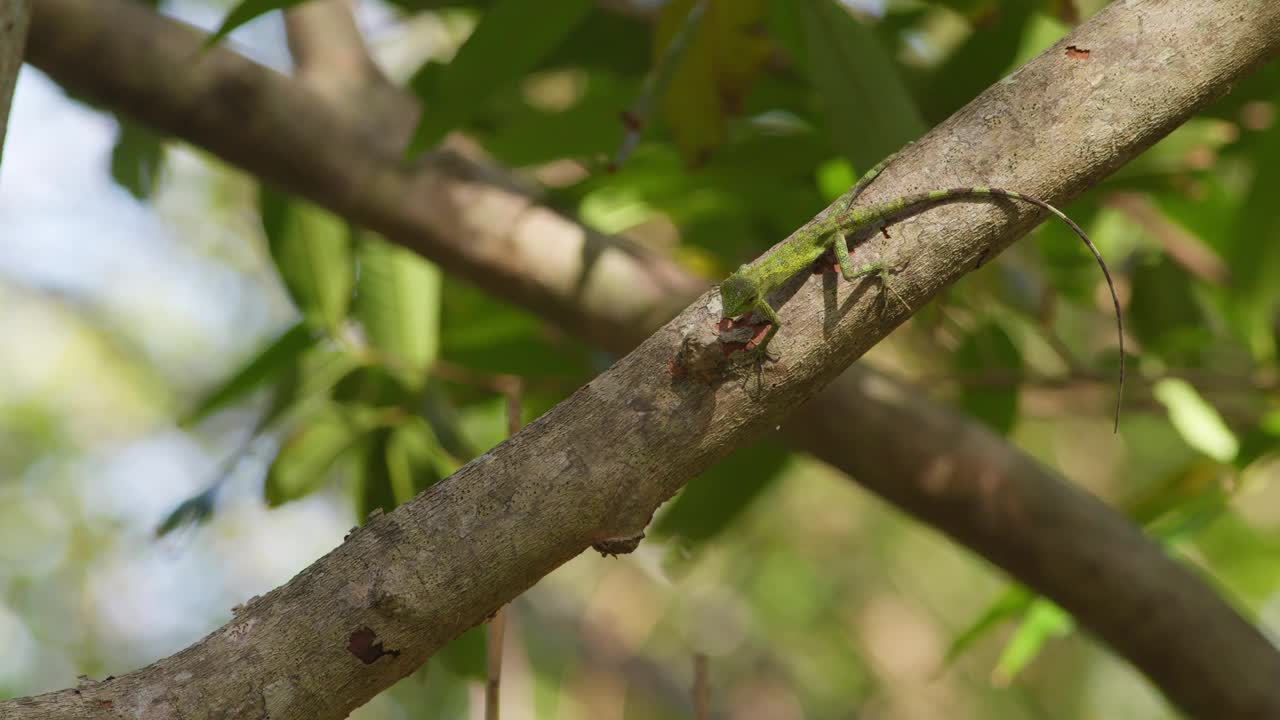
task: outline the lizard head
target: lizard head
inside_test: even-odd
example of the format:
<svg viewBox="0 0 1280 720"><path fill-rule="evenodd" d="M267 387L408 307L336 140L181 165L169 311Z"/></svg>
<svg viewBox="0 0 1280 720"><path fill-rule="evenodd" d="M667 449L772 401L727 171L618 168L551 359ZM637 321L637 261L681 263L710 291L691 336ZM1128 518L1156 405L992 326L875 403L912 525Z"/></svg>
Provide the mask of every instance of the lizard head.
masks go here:
<svg viewBox="0 0 1280 720"><path fill-rule="evenodd" d="M753 310L760 301L760 294L756 283L744 275L741 268L737 272L733 273L722 282L720 289L724 317L736 317Z"/></svg>

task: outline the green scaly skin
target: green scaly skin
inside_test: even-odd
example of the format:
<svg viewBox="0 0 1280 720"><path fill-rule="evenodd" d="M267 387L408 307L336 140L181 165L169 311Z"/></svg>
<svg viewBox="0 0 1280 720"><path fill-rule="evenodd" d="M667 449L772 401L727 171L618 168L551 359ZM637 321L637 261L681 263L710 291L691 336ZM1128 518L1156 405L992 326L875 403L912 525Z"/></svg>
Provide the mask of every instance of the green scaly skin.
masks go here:
<svg viewBox="0 0 1280 720"><path fill-rule="evenodd" d="M767 346L782 326L781 318L764 298L799 272L809 267L829 250L833 250L843 277L849 282L868 275L877 275L886 288L892 291L884 261L878 260L856 268L850 261L848 236L871 227L882 226L897 216L945 201L967 198L1008 198L1036 205L1062 220L1075 232L1094 256L1108 284L1115 310L1120 352L1119 384L1115 419L1117 428L1125 375L1123 329L1120 305L1110 272L1098 249L1078 225L1058 209L1037 198L998 188L975 186L917 193L871 207L851 209L853 202L893 159L896 154L887 158L867 172L852 189L843 210L807 224L773 252L741 267L723 281L720 287L724 318L733 318L755 310L769 320L771 327L754 350L758 360L768 359ZM862 242L868 235L854 241Z"/></svg>

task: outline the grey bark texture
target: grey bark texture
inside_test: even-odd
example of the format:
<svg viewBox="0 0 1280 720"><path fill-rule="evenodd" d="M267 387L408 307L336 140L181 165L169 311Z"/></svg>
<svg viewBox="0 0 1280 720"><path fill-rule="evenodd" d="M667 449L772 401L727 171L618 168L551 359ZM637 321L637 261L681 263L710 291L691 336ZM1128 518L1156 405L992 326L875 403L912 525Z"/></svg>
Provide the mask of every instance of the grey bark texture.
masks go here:
<svg viewBox="0 0 1280 720"><path fill-rule="evenodd" d="M2 159L9 112L19 69L21 67L28 27L30 23L32 5L31 0L0 0L0 163Z"/></svg>
<svg viewBox="0 0 1280 720"><path fill-rule="evenodd" d="M904 318L871 284L844 284L816 275L797 279L781 312L787 324L774 349L785 359L756 378L682 360L715 356L718 300L706 294L623 360L518 435L388 516L380 516L283 587L241 609L231 623L175 656L110 682L0 704L0 717L340 717L412 670L435 650L590 544L625 549L657 507L691 477L735 448L782 424L796 441L856 476L866 486L948 533L1065 607L1195 717L1280 718L1280 655L1208 588L1099 502L1069 487L994 437L867 371L847 373L793 419L786 416ZM495 292L533 308L605 347L623 348L645 335L698 285L678 267L621 241L597 235L546 208L493 170L449 154L409 168L398 162L399 142L330 110L316 93L223 50L191 63L199 36L123 0L42 0L36 11L30 59L66 86L194 143L406 245ZM1280 42L1280 3L1150 0L1115 3L918 142L867 192L869 203L917 190L973 184L1005 186L1059 203L1122 165L1276 53ZM894 226L893 239L870 248L910 262L895 276L897 289L914 308L1005 246L1038 219L1015 206L968 204L941 207Z"/></svg>

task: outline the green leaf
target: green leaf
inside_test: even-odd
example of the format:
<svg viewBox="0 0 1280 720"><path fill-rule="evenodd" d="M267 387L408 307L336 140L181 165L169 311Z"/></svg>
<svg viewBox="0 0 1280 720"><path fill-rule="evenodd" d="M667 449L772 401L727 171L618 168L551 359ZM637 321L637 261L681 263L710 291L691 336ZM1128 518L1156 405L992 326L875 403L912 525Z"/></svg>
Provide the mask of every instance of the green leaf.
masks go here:
<svg viewBox="0 0 1280 720"><path fill-rule="evenodd" d="M962 378L966 376L978 381L981 375L994 372L1006 375L1009 382L988 387L982 382L963 382L959 405L967 412L1002 434L1006 434L1012 429L1017 413L1018 387L1017 379L1023 368L1022 356L1010 337L1000 325L987 321L966 337L953 357L953 361Z"/></svg>
<svg viewBox="0 0 1280 720"><path fill-rule="evenodd" d="M439 344L441 274L437 268L410 251L379 240L361 242L359 250L360 269L354 314L360 322L371 345L378 350L382 362L410 388L420 388L425 381L427 371L436 358Z"/></svg>
<svg viewBox="0 0 1280 720"><path fill-rule="evenodd" d="M1189 445L1219 462L1230 463L1239 450L1239 441L1213 406L1209 403L1186 381L1174 378L1166 378L1157 382L1153 389L1153 395L1168 410L1170 422Z"/></svg>
<svg viewBox="0 0 1280 720"><path fill-rule="evenodd" d="M164 148L160 135L143 126L121 116L116 116L120 127L111 156L111 174L114 180L139 200L147 199L152 195L158 183L164 156Z"/></svg>
<svg viewBox="0 0 1280 720"><path fill-rule="evenodd" d="M929 84L928 90L920 95L926 115L936 122L944 119L1004 76L1014 61L1019 49L1023 35L1035 9L1033 2L994 3L983 12L994 16L995 22L986 22L975 28L957 50L951 54Z"/></svg>
<svg viewBox="0 0 1280 720"><path fill-rule="evenodd" d="M1256 357L1272 361L1276 357L1275 314L1280 302L1280 213L1275 212L1275 199L1280 196L1280 123L1275 123L1258 138L1253 157L1254 176L1240 206L1236 222L1227 226L1231 245L1227 254L1232 273L1231 291L1236 300L1238 313L1248 342ZM1280 95L1273 99L1280 102Z"/></svg>
<svg viewBox="0 0 1280 720"><path fill-rule="evenodd" d="M663 512L654 525L655 537L678 538L693 544L706 542L720 533L745 511L770 483L778 477L789 455L786 451L770 443L761 442L738 450L690 483Z"/></svg>
<svg viewBox="0 0 1280 720"><path fill-rule="evenodd" d="M652 30L651 23L641 15L636 17L610 12L589 13L541 63L538 69L563 68L582 68L606 71L617 77L641 77L649 68Z"/></svg>
<svg viewBox="0 0 1280 720"><path fill-rule="evenodd" d="M269 468L264 488L264 496L268 505L273 507L308 495L322 485L335 461L359 438L365 428L358 421L335 409L331 409L313 418L286 440Z"/></svg>
<svg viewBox="0 0 1280 720"><path fill-rule="evenodd" d="M1273 410L1269 412L1260 419L1255 426L1241 436L1241 448L1232 462L1238 470L1243 470L1251 464L1280 450L1280 411Z"/></svg>
<svg viewBox="0 0 1280 720"><path fill-rule="evenodd" d="M654 35L654 88L660 95L662 117L686 163L701 166L725 139L725 117L740 106L744 97L772 51L772 44L760 29L767 16L767 0L672 0L660 12ZM699 1L705 2L702 16L690 16ZM672 49L672 41L678 36L681 44Z"/></svg>
<svg viewBox="0 0 1280 720"><path fill-rule="evenodd" d="M1127 311L1126 325L1142 343L1145 350L1157 353L1170 362L1178 364L1194 364L1205 350L1210 337L1205 317L1194 294L1190 276L1163 253L1157 256L1145 258L1135 265L1132 275L1132 287L1130 305Z"/></svg>
<svg viewBox="0 0 1280 720"><path fill-rule="evenodd" d="M422 418L411 417L404 423L393 429L387 443L386 460L392 493L397 505L402 504L422 491L438 482L455 470L447 456L441 449L429 425Z"/></svg>
<svg viewBox="0 0 1280 720"><path fill-rule="evenodd" d="M1011 586L984 611L972 624L956 635L948 648L944 657L944 665L949 665L975 643L1002 623L1022 613L1031 605L1035 596L1023 586Z"/></svg>
<svg viewBox="0 0 1280 720"><path fill-rule="evenodd" d="M561 377L570 385L586 378L587 368L583 358L585 352L581 344L569 338L555 337L547 332L544 321L526 310L501 301L471 285L446 276L441 317L441 354L445 359L478 372L507 373L529 378L544 377Z"/></svg>
<svg viewBox="0 0 1280 720"><path fill-rule="evenodd" d="M179 425L186 427L196 423L213 413L230 405L267 382L281 376L290 367L296 368L302 353L316 344L316 338L302 322L292 326L250 359L221 384L196 403L195 407L179 419Z"/></svg>
<svg viewBox="0 0 1280 720"><path fill-rule="evenodd" d="M418 411L428 423L441 448L452 457L465 462L473 458L478 454L463 433L461 415L448 393L439 381L433 380L428 383L421 396L421 403Z"/></svg>
<svg viewBox="0 0 1280 720"><path fill-rule="evenodd" d="M191 524L202 523L213 515L217 492L220 487L220 483L215 483L205 490L183 501L163 519L154 532L155 538L161 538L181 527Z"/></svg>
<svg viewBox="0 0 1280 720"><path fill-rule="evenodd" d="M993 673L993 680L1000 685L1007 685L1036 657L1047 642L1053 638L1067 636L1074 628L1074 622L1070 615L1045 599L1037 598L1031 605L1023 622L1005 647Z"/></svg>
<svg viewBox="0 0 1280 720"><path fill-rule="evenodd" d="M271 11L284 9L300 4L307 0L242 0L239 4L232 8L216 31L205 40L203 48L207 49L218 43L226 36L237 28Z"/></svg>
<svg viewBox="0 0 1280 720"><path fill-rule="evenodd" d="M392 430L381 426L375 429L353 446L348 454L352 463L354 504L357 522L363 524L374 509L380 509L384 512L391 512L397 505L392 486L389 468L387 464L387 448Z"/></svg>
<svg viewBox="0 0 1280 720"><path fill-rule="evenodd" d="M335 402L349 406L361 406L375 408L402 407L410 405L415 397L415 393L405 386L398 376L381 366L372 365L357 367L344 376L333 387L332 398Z"/></svg>
<svg viewBox="0 0 1280 720"><path fill-rule="evenodd" d="M594 0L559 0L547 3L532 3L527 0L498 0L482 16L479 23L448 66L440 72L432 74L431 79L419 94L424 106L422 117L409 145L408 154L415 155L438 144L450 130L470 120L493 93L504 85L523 76L551 53L595 5Z"/></svg>
<svg viewBox="0 0 1280 720"><path fill-rule="evenodd" d="M262 185L260 189L261 219L272 257L288 291L310 326L333 332L345 318L351 297L355 274L350 244L350 231L347 225L335 216L312 205L295 201Z"/></svg>
<svg viewBox="0 0 1280 720"><path fill-rule="evenodd" d="M470 629L449 643L435 655L451 672L464 677L480 680L486 679L486 641L487 629L483 624Z"/></svg>
<svg viewBox="0 0 1280 720"><path fill-rule="evenodd" d="M603 70L580 75L574 74L574 79L565 82L583 82L579 97L567 108L554 112L531 106L522 97L511 99L512 108L504 111L498 120L478 129L474 133L488 151L504 164L516 167L525 167L558 161L568 158L589 158L611 154L619 147L626 129L618 119L618 112L632 103L640 87L639 79L618 79Z"/></svg>
<svg viewBox="0 0 1280 720"><path fill-rule="evenodd" d="M879 45L874 33L860 24L843 7L832 0L811 0L804 2L772 0L770 22L780 37L795 37L797 27L804 51L794 56L815 90L835 147L858 168L868 168L923 133L926 127L892 61Z"/></svg>

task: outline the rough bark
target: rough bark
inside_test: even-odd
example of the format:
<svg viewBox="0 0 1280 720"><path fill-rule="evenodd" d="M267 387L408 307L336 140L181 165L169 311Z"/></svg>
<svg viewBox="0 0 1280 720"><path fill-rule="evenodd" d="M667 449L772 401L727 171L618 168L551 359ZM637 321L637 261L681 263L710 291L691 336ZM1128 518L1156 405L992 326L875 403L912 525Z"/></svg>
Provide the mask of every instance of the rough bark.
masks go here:
<svg viewBox="0 0 1280 720"><path fill-rule="evenodd" d="M517 436L387 517L380 517L288 584L241 611L234 622L172 658L108 683L0 705L20 717L130 716L339 717L412 669L439 646L591 543L622 545L683 482L733 448L768 430L901 319L901 309L879 301L873 286L834 284L829 277L801 278L782 312L787 324L776 349L787 361L754 378L718 383L671 377L670 365L687 336L704 346L719 307L705 296L617 365ZM41 0L33 32L32 59L66 85L194 142L406 244L488 288L533 307L612 348L644 334L692 284L675 266L613 240L593 235L464 160L443 157L413 168L398 167L386 140L327 112L318 97L229 53L219 51L179 74L197 39L177 26L113 0ZM933 523L1062 604L1196 717L1280 717L1280 663L1272 646L1207 588L1104 506L1064 485L997 439L921 402L892 383L863 372L852 374L786 425L803 441L881 494ZM975 183L1004 185L1058 202L1090 185L1159 138L1277 51L1280 5L1236 0L1191 5L1169 1L1117 3L970 105L911 149L868 193L868 202L918 189ZM896 227L887 251L910 260L895 285L914 308L1007 244L1034 219L1011 206L942 207ZM1063 51L1068 44L1091 51L1087 58Z"/></svg>
<svg viewBox="0 0 1280 720"><path fill-rule="evenodd" d="M27 32L31 17L31 0L0 0L0 161L2 161L8 116L18 73L22 61Z"/></svg>

